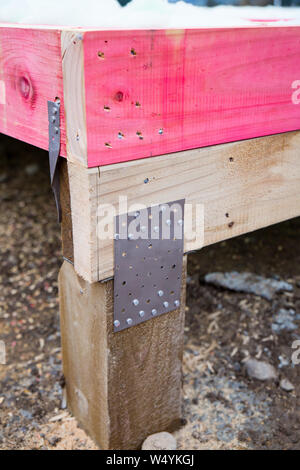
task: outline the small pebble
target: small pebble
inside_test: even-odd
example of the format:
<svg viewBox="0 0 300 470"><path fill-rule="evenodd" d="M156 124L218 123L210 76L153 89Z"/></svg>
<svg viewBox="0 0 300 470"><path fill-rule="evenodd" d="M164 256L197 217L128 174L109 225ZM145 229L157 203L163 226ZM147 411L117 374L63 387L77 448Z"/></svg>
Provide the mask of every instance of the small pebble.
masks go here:
<svg viewBox="0 0 300 470"><path fill-rule="evenodd" d="M34 164L30 164L25 167L25 173L29 176L33 176L39 172L39 167L38 165L33 163Z"/></svg>
<svg viewBox="0 0 300 470"><path fill-rule="evenodd" d="M0 176L0 183L3 183L7 181L8 179L8 175L5 173L1 173Z"/></svg>
<svg viewBox="0 0 300 470"><path fill-rule="evenodd" d="M280 381L280 385L281 389L287 392L290 392L294 390L294 387L292 383L287 379L283 379Z"/></svg>
<svg viewBox="0 0 300 470"><path fill-rule="evenodd" d="M142 450L175 450L177 449L177 445L176 440L170 433L165 432L161 432L149 436L144 442L142 446Z"/></svg>
<svg viewBox="0 0 300 470"><path fill-rule="evenodd" d="M245 364L247 373L249 377L254 378L258 380L264 381L276 379L277 377L277 373L274 367L266 362L262 361L259 361L255 359L249 359Z"/></svg>

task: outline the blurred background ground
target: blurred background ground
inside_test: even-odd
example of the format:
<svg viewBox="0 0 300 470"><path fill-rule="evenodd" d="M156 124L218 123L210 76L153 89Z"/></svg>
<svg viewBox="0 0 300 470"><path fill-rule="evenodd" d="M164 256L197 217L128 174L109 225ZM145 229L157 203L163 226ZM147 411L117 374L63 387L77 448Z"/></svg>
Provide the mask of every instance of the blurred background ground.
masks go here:
<svg viewBox="0 0 300 470"><path fill-rule="evenodd" d="M189 256L185 337L183 400L183 427L176 433L179 449L300 449L300 366L294 366L291 361L293 341L300 339L300 246L299 242L300 218L290 221L206 248ZM46 153L1 135L0 147L0 339L6 342L8 364L0 366L0 449L91 449L96 447L66 410L62 392L63 380L62 376L57 288L57 275L61 264L60 229L57 223L55 206L49 184L49 173ZM250 293L241 293L208 284L204 275L216 271L224 273L233 271L254 273L276 280L286 280L291 286L291 290L271 295L271 301ZM278 374L278 379L265 382L249 378L243 361L250 356L274 366ZM279 385L283 378L288 379L295 389L288 392Z"/></svg>

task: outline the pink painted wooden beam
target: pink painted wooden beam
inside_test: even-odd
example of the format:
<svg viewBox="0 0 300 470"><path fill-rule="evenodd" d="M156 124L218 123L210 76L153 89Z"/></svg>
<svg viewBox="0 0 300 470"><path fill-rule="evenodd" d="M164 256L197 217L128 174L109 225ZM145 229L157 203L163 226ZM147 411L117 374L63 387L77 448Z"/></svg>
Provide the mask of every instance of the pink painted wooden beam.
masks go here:
<svg viewBox="0 0 300 470"><path fill-rule="evenodd" d="M300 26L279 26L262 23L256 27L180 30L97 31L82 30L83 104L81 109L86 127L87 148L83 160L90 167L138 159L200 147L300 129ZM46 149L48 145L47 100L62 99L62 155L67 156L63 89L68 84L62 80L61 33L69 28L10 26L0 25L0 131L17 138ZM81 92L74 88L74 94ZM72 128L72 136L76 130Z"/></svg>
<svg viewBox="0 0 300 470"><path fill-rule="evenodd" d="M104 165L244 139L300 129L300 106L292 102L293 85L300 76L300 27L262 27L258 28L211 29L203 30L86 32L84 40L86 109L88 148L88 166Z"/></svg>
<svg viewBox="0 0 300 470"><path fill-rule="evenodd" d="M47 100L53 100L57 97L61 98L62 108L61 125L62 135L61 154L66 156L64 111L63 102L63 82L62 78L60 30L16 27L0 27L0 132L6 134L44 149L48 149L48 127Z"/></svg>

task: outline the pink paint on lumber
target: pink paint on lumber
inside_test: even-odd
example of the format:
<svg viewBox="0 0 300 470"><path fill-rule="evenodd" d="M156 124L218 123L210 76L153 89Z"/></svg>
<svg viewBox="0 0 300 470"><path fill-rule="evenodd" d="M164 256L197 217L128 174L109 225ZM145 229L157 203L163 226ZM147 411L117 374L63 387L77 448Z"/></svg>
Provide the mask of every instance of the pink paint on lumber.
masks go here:
<svg viewBox="0 0 300 470"><path fill-rule="evenodd" d="M198 30L94 31L84 33L86 112L88 147L88 167L104 165L216 144L300 129L300 107L292 103L292 83L300 77L300 27L260 27L254 28L235 28Z"/></svg>
<svg viewBox="0 0 300 470"><path fill-rule="evenodd" d="M11 28L0 27L0 132L45 149L48 149L48 122L47 101L59 97L62 103L61 122L62 136L61 153L66 156L64 111L63 104L63 89L60 34L59 30L49 30L25 28Z"/></svg>

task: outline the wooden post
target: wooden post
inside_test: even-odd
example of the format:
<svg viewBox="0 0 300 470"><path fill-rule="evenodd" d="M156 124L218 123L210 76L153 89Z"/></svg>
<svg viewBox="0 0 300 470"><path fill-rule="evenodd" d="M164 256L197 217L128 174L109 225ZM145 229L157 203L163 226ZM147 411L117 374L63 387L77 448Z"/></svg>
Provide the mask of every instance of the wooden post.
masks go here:
<svg viewBox="0 0 300 470"><path fill-rule="evenodd" d="M181 308L118 333L113 333L113 281L90 283L77 275L72 264L64 262L59 275L63 365L67 388L68 406L83 427L102 449L122 449L127 450L138 449L146 437L153 433L166 430L173 431L179 426L181 415L181 365L183 346L186 270L186 257L184 257Z"/></svg>

